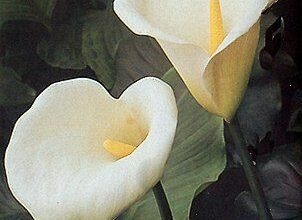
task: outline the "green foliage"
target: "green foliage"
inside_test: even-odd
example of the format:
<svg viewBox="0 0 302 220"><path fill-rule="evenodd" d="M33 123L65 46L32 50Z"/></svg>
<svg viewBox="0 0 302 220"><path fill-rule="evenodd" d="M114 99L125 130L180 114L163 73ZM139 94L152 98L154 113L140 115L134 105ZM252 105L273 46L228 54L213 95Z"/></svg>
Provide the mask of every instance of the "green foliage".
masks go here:
<svg viewBox="0 0 302 220"><path fill-rule="evenodd" d="M42 39L38 47L37 52L41 58L49 64L54 67L60 67L66 69L84 69L86 66L82 53L82 28L84 17L83 13L80 11L76 11L71 19L62 24L57 25L52 33L48 39Z"/></svg>
<svg viewBox="0 0 302 220"><path fill-rule="evenodd" d="M85 24L83 30L83 44L82 51L84 58L87 62L88 66L94 70L98 79L105 85L107 89L111 89L115 83L116 77L115 61L117 49L121 40L127 38L132 34L126 28L119 20L116 16L111 9L104 12L96 12L91 14L88 20Z"/></svg>
<svg viewBox="0 0 302 220"><path fill-rule="evenodd" d="M28 1L22 0L0 0L0 30L2 29L2 25L7 22L9 21L18 20L28 20L38 22L43 24L50 29L51 18L53 10L55 6L57 0L26 0Z"/></svg>
<svg viewBox="0 0 302 220"><path fill-rule="evenodd" d="M115 61L116 70L117 74L117 78L114 86L111 92L114 96L118 97L125 89L135 81L140 79L146 76L151 76L162 77L172 66L167 58L158 44L154 39L144 36L131 35L133 36L120 42Z"/></svg>
<svg viewBox="0 0 302 220"><path fill-rule="evenodd" d="M116 48L118 47L119 41L108 42L108 37L106 38L105 36L111 35L112 39L116 39L114 35L120 33L113 30L117 27L112 20L116 19L112 14L108 12L97 12L93 14L85 25L83 31L83 47L82 51L87 63L95 72L98 78L106 87L106 88L111 89L115 83L116 75L114 63L115 55ZM112 27L106 30L106 26L108 27ZM117 38L122 37L120 34ZM108 22L110 24L105 24Z"/></svg>
<svg viewBox="0 0 302 220"><path fill-rule="evenodd" d="M268 132L272 131L275 124L277 120L278 114L281 108L281 97L280 84L276 78L270 72L265 70L260 66L260 62L258 58L260 50L264 47L265 43L264 41L265 37L265 30L276 20L275 16L270 14L261 20L261 24L262 28L260 41L258 45L256 58L252 70L248 88L247 89L243 100L237 111L237 117L238 117L241 129L248 144L255 146L259 140L261 140L265 137Z"/></svg>
<svg viewBox="0 0 302 220"><path fill-rule="evenodd" d="M179 112L178 119L178 125L175 139L171 154L162 180L163 186L165 190L175 219L178 220L188 219L191 203L195 195L202 190L212 182L216 181L219 175L224 169L226 164L225 151L225 147L223 135L223 120L209 113L200 106L190 94L182 81L173 68L168 73L164 75L163 80L170 84L174 90L177 98L177 103ZM153 220L160 219L160 217L153 193L150 191L146 196L120 217L122 219L148 219Z"/></svg>
<svg viewBox="0 0 302 220"><path fill-rule="evenodd" d="M115 62L116 52L121 40L127 38L131 33L118 19L111 9L105 11L95 10L89 10L83 11L75 10L69 20L62 24L56 26L48 39L43 39L39 45L37 51L40 57L52 66L67 69L83 69L88 65L95 73L100 82L108 89L112 88L115 82L116 77Z"/></svg>
<svg viewBox="0 0 302 220"><path fill-rule="evenodd" d="M0 66L0 106L17 105L25 104L31 102L35 98L36 94L36 92L31 88L27 85L21 82L21 80L17 73L13 70L9 68Z"/></svg>
<svg viewBox="0 0 302 220"><path fill-rule="evenodd" d="M272 214L274 219L301 219L302 214L301 211L302 207L301 200L302 168L302 150L301 141L289 145L285 145L274 151L270 156L262 158L257 164L262 185ZM244 210L244 212L255 217L257 216L257 211L252 195L248 192L245 191L240 193L236 199L236 204Z"/></svg>

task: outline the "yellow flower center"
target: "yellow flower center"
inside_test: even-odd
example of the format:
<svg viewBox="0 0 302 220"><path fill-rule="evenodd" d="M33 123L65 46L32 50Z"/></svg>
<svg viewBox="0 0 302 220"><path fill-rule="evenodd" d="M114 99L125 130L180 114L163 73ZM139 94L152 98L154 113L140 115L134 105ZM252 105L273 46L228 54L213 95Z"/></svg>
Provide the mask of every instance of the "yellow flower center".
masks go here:
<svg viewBox="0 0 302 220"><path fill-rule="evenodd" d="M220 5L220 0L211 0L210 3L210 54L212 55L216 50L223 40L224 38L224 33L223 20Z"/></svg>
<svg viewBox="0 0 302 220"><path fill-rule="evenodd" d="M115 157L119 159L125 157L129 155L136 149L134 146L117 141L112 140L108 139L104 141L103 146L105 149Z"/></svg>

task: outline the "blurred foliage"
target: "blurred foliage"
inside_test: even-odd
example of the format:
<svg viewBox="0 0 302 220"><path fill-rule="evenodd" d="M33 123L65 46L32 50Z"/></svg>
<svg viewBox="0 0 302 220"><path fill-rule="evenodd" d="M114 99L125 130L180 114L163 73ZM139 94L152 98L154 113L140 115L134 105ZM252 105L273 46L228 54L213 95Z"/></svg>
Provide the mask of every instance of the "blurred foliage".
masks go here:
<svg viewBox="0 0 302 220"><path fill-rule="evenodd" d="M97 13L93 14L89 20L85 25L83 31L83 55L87 63L95 72L98 78L104 85L107 89L111 89L115 83L116 77L116 69L114 64L116 57L116 52L122 39L126 38L131 34L116 16L111 9L103 13Z"/></svg>
<svg viewBox="0 0 302 220"><path fill-rule="evenodd" d="M273 73L262 68L259 59L255 59L248 87L246 91L245 96L237 112L238 119L245 138L248 144L256 146L257 142L265 137L267 133L272 131L276 121L278 118L278 114L281 108L281 93L279 81ZM265 32L278 18L271 13L263 16L261 20L261 26L260 41L257 50L258 55L265 45Z"/></svg>
<svg viewBox="0 0 302 220"><path fill-rule="evenodd" d="M270 209L274 219L298 219L301 214L302 208L301 200L302 196L302 191L301 187L302 183L302 148L301 141L290 145L285 145L273 152L273 154L260 159L257 165L263 188L269 203ZM252 197L248 191L243 191L236 199L236 205L242 208L248 217L257 219L257 211Z"/></svg>
<svg viewBox="0 0 302 220"><path fill-rule="evenodd" d="M7 106L20 105L32 102L36 96L36 92L31 88L27 85L21 82L21 77L12 69L5 67L0 66L0 106Z"/></svg>
<svg viewBox="0 0 302 220"><path fill-rule="evenodd" d="M302 182L301 145L301 141L290 145L285 145L280 148L275 150L273 154L260 156L257 162L257 166L262 185L266 196L274 219L301 219L301 214L302 206L301 201L302 191L301 186ZM248 184L244 177L244 171L239 167L232 167L224 171L217 182L214 183L205 190L193 201L191 213L191 219L212 219L253 220L259 219L254 201L249 190Z"/></svg>
<svg viewBox="0 0 302 220"><path fill-rule="evenodd" d="M86 77L100 81L117 98L131 83L145 76L155 76L161 78L172 66L154 39L133 34L120 21L113 12L111 0L0 0L0 153L2 161L15 122L29 107L36 96L52 83L63 80L80 77ZM301 7L299 0L280 0L275 6L262 16L261 38L247 91L236 116L238 119L252 157L257 165L264 189L275 219L298 219L301 209L301 164L298 157L301 153L302 101L301 51L302 47L299 43L302 28L300 11ZM224 164L222 149L221 121L201 109L197 110L196 104L175 74L171 72L164 78L174 88L178 101L180 120L174 147L163 182L176 219L184 219L190 211L190 219L257 219L254 202L250 195L248 185L240 165L240 161L225 126L225 137L228 153L228 165L217 181L205 189L209 182L215 181ZM7 186L3 163L0 165L0 219L32 219L25 209L14 199ZM131 219L140 216L159 219L152 193L150 193L120 217ZM181 158L186 165L180 164ZM206 158L201 152L207 152Z"/></svg>
<svg viewBox="0 0 302 220"><path fill-rule="evenodd" d="M1 0L0 3L1 7L0 8L0 30L2 30L2 25L9 21L16 20L27 20L41 23L50 29L51 28L50 23L51 25L51 18L53 10L57 1L58 0L31 0L27 1L17 0Z"/></svg>
<svg viewBox="0 0 302 220"><path fill-rule="evenodd" d="M117 18L111 8L104 11L94 10L84 10L80 9L74 10L70 17L63 23L60 23L54 27L53 32L39 43L37 51L40 57L52 66L67 69L83 69L88 65L95 73L100 82L108 89L112 88L115 82L116 76L115 62L116 54L120 41L132 34Z"/></svg>
<svg viewBox="0 0 302 220"><path fill-rule="evenodd" d="M82 53L82 28L85 18L84 11L76 11L71 18L64 23L60 23L54 27L53 31L39 42L37 49L37 52L41 59L45 60L48 64L55 67L59 67L67 69L84 69L86 66Z"/></svg>

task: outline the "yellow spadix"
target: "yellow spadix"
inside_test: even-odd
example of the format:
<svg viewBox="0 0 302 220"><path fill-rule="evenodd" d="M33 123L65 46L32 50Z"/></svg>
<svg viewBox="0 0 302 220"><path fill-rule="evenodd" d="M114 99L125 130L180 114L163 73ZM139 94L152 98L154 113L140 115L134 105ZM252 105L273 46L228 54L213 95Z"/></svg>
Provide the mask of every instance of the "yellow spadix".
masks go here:
<svg viewBox="0 0 302 220"><path fill-rule="evenodd" d="M220 0L211 0L210 3L210 54L213 54L224 39L224 33L223 20L220 5Z"/></svg>
<svg viewBox="0 0 302 220"><path fill-rule="evenodd" d="M127 144L117 141L109 139L108 139L104 141L103 146L105 149L115 157L119 159L127 156L131 154L135 149L135 147L131 145Z"/></svg>

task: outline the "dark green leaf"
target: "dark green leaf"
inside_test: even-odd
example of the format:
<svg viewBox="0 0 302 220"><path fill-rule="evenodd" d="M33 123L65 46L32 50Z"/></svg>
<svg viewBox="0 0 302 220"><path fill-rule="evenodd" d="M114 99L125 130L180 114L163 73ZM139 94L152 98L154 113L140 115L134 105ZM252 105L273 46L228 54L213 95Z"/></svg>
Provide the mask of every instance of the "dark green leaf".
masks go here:
<svg viewBox="0 0 302 220"><path fill-rule="evenodd" d="M133 35L128 39L121 42L118 49L115 62L117 73L117 78L114 86L112 90L112 94L117 97L131 84L135 81L146 76L151 76L162 77L172 66L160 47L157 42L153 39L149 37Z"/></svg>
<svg viewBox="0 0 302 220"><path fill-rule="evenodd" d="M48 39L44 39L38 44L37 52L41 58L45 61L50 65L54 67L58 67L66 69L84 69L86 66L86 62L83 57L82 52L82 30L83 24L85 20L85 13L77 10L73 12L73 17L64 23L57 25L52 33Z"/></svg>
<svg viewBox="0 0 302 220"><path fill-rule="evenodd" d="M17 39L15 38L13 43L12 44L7 46L5 55L2 60L2 65L6 67L8 67L14 69L19 76L23 76L27 74L30 74L33 70L37 68L38 64L42 62L41 61L35 52L35 43L31 41L30 42L26 42L27 39Z"/></svg>
<svg viewBox="0 0 302 220"><path fill-rule="evenodd" d="M86 23L83 30L83 47L82 51L85 59L90 68L94 70L98 78L103 84L107 89L111 89L115 81L116 73L115 74L114 59L110 55L109 51L108 51L104 42L105 41L104 36L104 32L106 12L99 11L92 14Z"/></svg>
<svg viewBox="0 0 302 220"><path fill-rule="evenodd" d="M20 0L0 0L0 31L1 29L3 24L9 21L16 20L28 20L38 22L43 24L50 29L50 23L52 12L55 6L57 0L26 0L28 1Z"/></svg>
<svg viewBox="0 0 302 220"><path fill-rule="evenodd" d="M116 77L115 64L114 66L116 51L121 40L128 37L130 33L125 27L118 19L111 9L104 12L102 11L96 11L90 15L83 29L83 47L82 51L85 59L90 68L94 70L98 78L103 84L107 89L111 89L115 82Z"/></svg>
<svg viewBox="0 0 302 220"><path fill-rule="evenodd" d="M9 105L18 105L27 103L32 102L36 95L36 92L28 86L27 85L22 83L17 73L13 70L9 68L3 67L0 64L0 105L6 106Z"/></svg>
<svg viewBox="0 0 302 220"><path fill-rule="evenodd" d="M95 73L98 79L107 89L111 89L115 82L116 77L115 62L116 52L121 41L129 36L131 33L121 22L113 12L111 8L105 11L97 10L87 10L83 11L75 10L71 13L71 17L66 21L56 26L51 34L50 38L41 41L38 48L38 53L40 57L52 66L67 69L83 69L88 65Z"/></svg>
<svg viewBox="0 0 302 220"><path fill-rule="evenodd" d="M105 31L103 32L104 36L104 42L107 49L112 58L115 59L116 53L118 48L121 41L128 38L131 35L133 35L130 31L120 20L114 12L112 8L108 8L106 12L105 20L104 25L104 29Z"/></svg>
<svg viewBox="0 0 302 220"><path fill-rule="evenodd" d="M85 24L83 31L83 47L82 51L86 61L90 68L94 70L98 78L104 85L107 89L111 89L115 83L116 77L115 61L116 53L118 47L121 40L127 38L131 34L112 11L111 9L104 12L99 11L92 14L89 20Z"/></svg>

